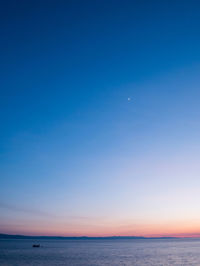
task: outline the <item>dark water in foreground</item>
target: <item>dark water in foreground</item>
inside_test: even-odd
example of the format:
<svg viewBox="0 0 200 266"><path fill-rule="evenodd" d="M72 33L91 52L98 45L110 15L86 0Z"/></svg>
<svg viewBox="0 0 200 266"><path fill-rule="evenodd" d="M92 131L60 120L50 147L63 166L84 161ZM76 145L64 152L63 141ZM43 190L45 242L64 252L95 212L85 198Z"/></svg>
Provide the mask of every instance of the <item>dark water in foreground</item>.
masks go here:
<svg viewBox="0 0 200 266"><path fill-rule="evenodd" d="M150 265L154 266L161 265L192 265L196 265L200 266L200 239L181 239L163 240L149 239L147 240L41 240L37 241L33 240L0 240L0 265L3 266L75 266L84 266L107 265L111 266L124 265L128 266L133 265L141 266L146 265ZM32 248L32 244L39 243L43 246L39 248Z"/></svg>

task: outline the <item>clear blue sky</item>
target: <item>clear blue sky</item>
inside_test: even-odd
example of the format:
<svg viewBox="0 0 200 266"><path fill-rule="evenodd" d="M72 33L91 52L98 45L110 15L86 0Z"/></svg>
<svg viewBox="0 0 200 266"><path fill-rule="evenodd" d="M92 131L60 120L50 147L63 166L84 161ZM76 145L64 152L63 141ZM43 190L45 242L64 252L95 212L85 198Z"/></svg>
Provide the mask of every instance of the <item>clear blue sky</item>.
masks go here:
<svg viewBox="0 0 200 266"><path fill-rule="evenodd" d="M77 235L109 235L196 234L200 232L200 209L199 205L200 195L199 167L200 143L199 139L200 125L200 5L199 1L190 0L169 1L136 1L2 1L0 13L0 70L1 74L0 95L0 231L6 233ZM181 228L177 226L180 222L185 225Z"/></svg>

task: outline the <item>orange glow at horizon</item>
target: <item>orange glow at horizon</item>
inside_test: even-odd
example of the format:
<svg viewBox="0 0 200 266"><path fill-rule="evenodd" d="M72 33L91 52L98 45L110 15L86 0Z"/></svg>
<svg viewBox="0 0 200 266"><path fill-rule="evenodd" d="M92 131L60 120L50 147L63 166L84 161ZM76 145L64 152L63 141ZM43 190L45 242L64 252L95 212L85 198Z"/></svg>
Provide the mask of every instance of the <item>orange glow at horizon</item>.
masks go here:
<svg viewBox="0 0 200 266"><path fill-rule="evenodd" d="M53 223L49 222L48 225L45 223L28 224L23 226L17 226L14 228L13 226L5 225L3 229L3 233L14 234L35 235L58 236L87 236L91 237L116 236L133 236L156 237L200 237L200 226L198 221L173 221L175 222L162 223L158 224L154 223L150 224L141 223L135 224L118 224L115 222L111 222L108 224L104 223L100 224L75 224L57 223Z"/></svg>

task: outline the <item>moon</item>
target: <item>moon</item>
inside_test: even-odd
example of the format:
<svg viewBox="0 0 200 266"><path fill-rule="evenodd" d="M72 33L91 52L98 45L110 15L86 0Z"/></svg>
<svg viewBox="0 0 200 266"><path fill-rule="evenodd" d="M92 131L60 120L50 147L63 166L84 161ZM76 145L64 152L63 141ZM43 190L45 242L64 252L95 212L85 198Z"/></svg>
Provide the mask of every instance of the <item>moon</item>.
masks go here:
<svg viewBox="0 0 200 266"><path fill-rule="evenodd" d="M128 97L128 101L131 101L131 99L132 98Z"/></svg>

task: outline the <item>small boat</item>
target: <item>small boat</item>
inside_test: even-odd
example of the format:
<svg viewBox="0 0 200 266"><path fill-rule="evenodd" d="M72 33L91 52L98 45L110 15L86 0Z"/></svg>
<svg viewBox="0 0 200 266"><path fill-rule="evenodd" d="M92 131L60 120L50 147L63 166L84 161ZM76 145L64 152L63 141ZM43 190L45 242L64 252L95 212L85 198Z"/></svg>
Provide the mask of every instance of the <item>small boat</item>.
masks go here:
<svg viewBox="0 0 200 266"><path fill-rule="evenodd" d="M35 248L39 248L40 246L40 244L33 244L32 247Z"/></svg>

